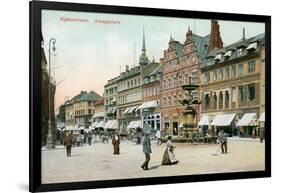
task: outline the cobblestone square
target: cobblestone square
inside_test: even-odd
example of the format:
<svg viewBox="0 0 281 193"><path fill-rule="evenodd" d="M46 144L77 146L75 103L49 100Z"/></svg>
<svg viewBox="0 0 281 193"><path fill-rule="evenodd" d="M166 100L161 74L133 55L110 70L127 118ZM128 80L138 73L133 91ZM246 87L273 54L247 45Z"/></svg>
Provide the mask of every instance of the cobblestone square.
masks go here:
<svg viewBox="0 0 281 193"><path fill-rule="evenodd" d="M142 152L142 145L137 145L130 141L122 141L120 147L120 155L113 155L113 148L111 143L105 144L99 143L95 143L91 146L86 145L72 148L72 157L67 158L64 146L57 146L55 150L42 150L42 183L55 183L66 182L89 181L134 178L141 178L161 176L189 175L196 174L222 173L227 172L252 171L264 170L265 150L264 143L261 143L257 140L248 139L246 140L229 138L229 154L220 154L219 150L217 155L214 155L219 147L219 144L205 145L195 145L184 143L175 143L176 148L175 153L176 157L179 161L178 165L165 166L161 166L162 157L166 147L166 143L158 147L155 141L152 142L152 149L151 160L149 164L150 170L144 172L140 166L144 160L144 155Z"/></svg>

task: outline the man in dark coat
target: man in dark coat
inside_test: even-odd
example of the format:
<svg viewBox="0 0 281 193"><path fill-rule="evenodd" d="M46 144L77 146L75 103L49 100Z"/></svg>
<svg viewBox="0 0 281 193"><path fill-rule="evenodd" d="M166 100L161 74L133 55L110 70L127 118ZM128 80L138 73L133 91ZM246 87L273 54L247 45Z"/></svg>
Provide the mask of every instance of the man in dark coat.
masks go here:
<svg viewBox="0 0 281 193"><path fill-rule="evenodd" d="M227 137L228 139L228 134L223 131L225 130L221 130L220 135L219 133L219 138L221 145L221 153L224 154L224 153L227 154L227 145L228 141Z"/></svg>
<svg viewBox="0 0 281 193"><path fill-rule="evenodd" d="M71 152L72 140L72 136L71 132L67 132L66 136L65 137L64 144L66 147L67 157L71 157Z"/></svg>
<svg viewBox="0 0 281 193"><path fill-rule="evenodd" d="M148 165L148 164L150 160L150 153L152 153L151 148L151 143L149 137L149 136L146 132L143 142L143 152L145 155L145 161L141 166L142 169L145 170L149 170Z"/></svg>
<svg viewBox="0 0 281 193"><path fill-rule="evenodd" d="M260 130L260 143L263 143L264 137L264 128L261 127Z"/></svg>
<svg viewBox="0 0 281 193"><path fill-rule="evenodd" d="M114 150L113 154L117 154L116 155L120 154L120 136L116 133L112 138L112 142Z"/></svg>

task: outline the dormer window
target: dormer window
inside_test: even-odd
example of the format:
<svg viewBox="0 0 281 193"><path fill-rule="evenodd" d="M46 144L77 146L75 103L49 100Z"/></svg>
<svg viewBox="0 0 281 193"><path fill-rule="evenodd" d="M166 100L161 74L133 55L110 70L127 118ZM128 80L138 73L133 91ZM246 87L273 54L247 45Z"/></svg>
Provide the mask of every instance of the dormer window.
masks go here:
<svg viewBox="0 0 281 193"><path fill-rule="evenodd" d="M215 58L213 59L217 62L220 61L222 58L222 54L217 54Z"/></svg>
<svg viewBox="0 0 281 193"><path fill-rule="evenodd" d="M224 54L225 59L227 59L231 57L232 53L232 51L230 50L228 51Z"/></svg>
<svg viewBox="0 0 281 193"><path fill-rule="evenodd" d="M238 57L242 56L243 50L243 48L239 48L236 53L237 58Z"/></svg>
<svg viewBox="0 0 281 193"><path fill-rule="evenodd" d="M246 49L248 52L255 51L257 48L257 42L252 42L254 43L250 43Z"/></svg>

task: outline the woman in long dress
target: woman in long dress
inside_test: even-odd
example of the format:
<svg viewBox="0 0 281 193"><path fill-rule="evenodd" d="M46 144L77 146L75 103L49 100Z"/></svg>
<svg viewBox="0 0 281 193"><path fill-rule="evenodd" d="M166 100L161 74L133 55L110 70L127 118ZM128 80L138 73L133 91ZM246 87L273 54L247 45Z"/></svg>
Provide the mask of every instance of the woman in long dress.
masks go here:
<svg viewBox="0 0 281 193"><path fill-rule="evenodd" d="M170 136L168 137L167 146L164 153L161 165L170 165L178 163L178 161L175 157L174 152L173 154L174 148L172 142L172 137Z"/></svg>

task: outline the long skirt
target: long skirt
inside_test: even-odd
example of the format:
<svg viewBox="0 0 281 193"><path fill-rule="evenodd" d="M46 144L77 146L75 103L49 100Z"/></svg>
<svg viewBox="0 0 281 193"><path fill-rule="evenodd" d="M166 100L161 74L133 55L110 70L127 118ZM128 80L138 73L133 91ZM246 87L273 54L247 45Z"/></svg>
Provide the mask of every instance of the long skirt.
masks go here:
<svg viewBox="0 0 281 193"><path fill-rule="evenodd" d="M174 153L171 151L170 151L168 147L167 147L165 151L163 156L161 165L169 165L176 164L178 161L175 157Z"/></svg>
<svg viewBox="0 0 281 193"><path fill-rule="evenodd" d="M114 146L114 150L113 154L120 154L120 151L119 144L115 144Z"/></svg>

